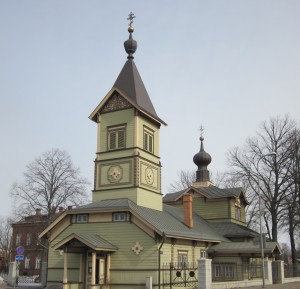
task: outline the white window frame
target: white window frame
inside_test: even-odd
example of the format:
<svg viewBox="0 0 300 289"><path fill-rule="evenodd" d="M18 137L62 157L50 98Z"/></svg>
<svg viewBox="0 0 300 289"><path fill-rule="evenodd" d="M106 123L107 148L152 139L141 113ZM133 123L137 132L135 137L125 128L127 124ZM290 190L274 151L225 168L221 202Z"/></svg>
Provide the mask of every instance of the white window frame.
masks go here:
<svg viewBox="0 0 300 289"><path fill-rule="evenodd" d="M113 150L126 148L126 125L124 124L125 125L121 125L110 127L107 128L107 146L108 150ZM115 135L115 144L114 147L111 141L111 138L114 133ZM124 132L124 136L123 143L120 143L120 134Z"/></svg>
<svg viewBox="0 0 300 289"><path fill-rule="evenodd" d="M88 221L88 214L80 214L76 215L76 223L87 223Z"/></svg>
<svg viewBox="0 0 300 289"><path fill-rule="evenodd" d="M35 262L35 269L40 269L41 261L41 256L37 256Z"/></svg>
<svg viewBox="0 0 300 289"><path fill-rule="evenodd" d="M30 258L31 257L27 256L25 258L25 263L24 267L25 269L29 269L30 267Z"/></svg>
<svg viewBox="0 0 300 289"><path fill-rule="evenodd" d="M154 152L154 131L146 127L144 127L143 134L143 149L153 154Z"/></svg>
<svg viewBox="0 0 300 289"><path fill-rule="evenodd" d="M31 233L27 233L26 241L26 245L28 246L31 245L32 239L32 234Z"/></svg>
<svg viewBox="0 0 300 289"><path fill-rule="evenodd" d="M127 213L125 212L117 212L112 214L113 222L123 222L127 221Z"/></svg>
<svg viewBox="0 0 300 289"><path fill-rule="evenodd" d="M188 251L184 251L178 250L178 267L181 268L186 268L188 264Z"/></svg>
<svg viewBox="0 0 300 289"><path fill-rule="evenodd" d="M23 234L17 233L16 238L16 244L17 246L21 245L21 241L22 235Z"/></svg>

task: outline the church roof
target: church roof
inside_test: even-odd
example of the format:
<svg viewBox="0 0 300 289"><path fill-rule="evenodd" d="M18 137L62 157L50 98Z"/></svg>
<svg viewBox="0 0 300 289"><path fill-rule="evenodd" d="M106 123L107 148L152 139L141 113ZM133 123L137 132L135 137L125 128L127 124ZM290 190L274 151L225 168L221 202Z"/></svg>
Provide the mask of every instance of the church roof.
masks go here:
<svg viewBox="0 0 300 289"><path fill-rule="evenodd" d="M98 251L105 250L112 251L116 251L117 249L118 248L98 235L94 234L82 233L77 232L70 235L59 242L59 243L55 245L54 249L58 249L62 248L65 244L73 240L76 240L93 249Z"/></svg>
<svg viewBox="0 0 300 289"><path fill-rule="evenodd" d="M218 244L217 244L209 248L208 251L210 253L216 252L217 253L250 253L248 252L260 254L261 253L261 249L258 243L252 242L223 242ZM274 252L281 253L281 250L277 242L266 242L266 248L264 248L264 252L267 253L272 253Z"/></svg>
<svg viewBox="0 0 300 289"><path fill-rule="evenodd" d="M250 237L255 237L259 235L258 233L245 226L240 225L235 223L227 222L212 222L211 221L210 226L224 236L228 238L235 237L245 237L249 236Z"/></svg>
<svg viewBox="0 0 300 289"><path fill-rule="evenodd" d="M99 211L114 211L127 210L152 228L158 233L165 236L170 237L187 239L218 242L225 241L229 241L229 240L210 227L209 223L196 214L193 214L194 226L192 229L184 225L184 214L183 209L167 205L163 205L163 211L156 210L140 206L127 199L116 199L114 200L104 200L100 202L95 202L79 207L67 212L73 214L85 212L85 213ZM46 232L45 230L40 236L42 237Z"/></svg>
<svg viewBox="0 0 300 289"><path fill-rule="evenodd" d="M183 194L187 193L192 190L208 198L209 199L214 199L230 197L238 197L242 194L247 204L248 202L243 192L243 188L239 187L240 188L230 188L222 189L217 187L213 185L211 185L207 187L197 187L197 188L192 186L184 190L183 190L173 193L166 194L163 199L163 201L167 203L176 201L181 198Z"/></svg>

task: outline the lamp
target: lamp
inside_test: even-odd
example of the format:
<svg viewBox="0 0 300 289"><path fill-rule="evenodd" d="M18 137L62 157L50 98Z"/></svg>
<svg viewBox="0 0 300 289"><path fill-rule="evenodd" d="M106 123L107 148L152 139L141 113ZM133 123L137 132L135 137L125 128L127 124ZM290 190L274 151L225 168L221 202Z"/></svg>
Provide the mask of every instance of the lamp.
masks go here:
<svg viewBox="0 0 300 289"><path fill-rule="evenodd" d="M265 288L265 274L264 257L264 244L263 240L262 225L262 216L261 199L261 194L259 191L259 202L260 220L260 240L261 252L262 270L262 276L263 288ZM276 156L277 154L276 152L272 152L261 156L258 160L257 163L257 168L261 159L268 156Z"/></svg>

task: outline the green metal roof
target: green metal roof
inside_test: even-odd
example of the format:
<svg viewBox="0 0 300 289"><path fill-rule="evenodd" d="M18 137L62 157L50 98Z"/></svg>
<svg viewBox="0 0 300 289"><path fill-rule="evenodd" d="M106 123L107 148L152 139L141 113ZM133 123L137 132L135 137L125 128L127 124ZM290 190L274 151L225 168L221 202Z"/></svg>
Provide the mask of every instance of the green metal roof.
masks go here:
<svg viewBox="0 0 300 289"><path fill-rule="evenodd" d="M261 251L261 247L260 249L259 243L249 242L223 242L218 244L217 244L208 249L208 252L213 253L211 252L224 253L234 252L239 253L260 253ZM278 250L278 252L282 252L277 242L266 242L266 248L264 249L265 253L271 253L275 251L276 250Z"/></svg>
<svg viewBox="0 0 300 289"><path fill-rule="evenodd" d="M94 234L82 233L73 233L64 239L59 242L59 243L55 245L55 249L59 249L69 242L75 239L76 240L95 250L103 250L116 251L117 249L118 248L98 235Z"/></svg>
<svg viewBox="0 0 300 289"><path fill-rule="evenodd" d="M223 241L227 241L229 240L210 227L209 223L196 214L193 214L193 218L194 224L193 228L189 228L183 223L184 216L183 209L167 205L163 205L163 211L156 210L140 206L127 199L118 199L116 200L107 200L82 206L76 209L72 210L73 212L80 211L90 211L106 210L110 211L115 210L129 210L154 228L159 233L171 237L187 238L188 239L208 241L214 241L218 242Z"/></svg>
<svg viewBox="0 0 300 289"><path fill-rule="evenodd" d="M164 202L171 202L175 201L181 197L184 193L188 193L191 189L192 190L210 199L224 198L229 197L239 197L243 191L243 189L239 187L240 188L230 188L222 189L217 187L213 185L211 185L207 187L197 187L197 188L192 186L184 190L179 191L174 193L166 194L163 199ZM246 203L247 201L245 197Z"/></svg>
<svg viewBox="0 0 300 289"><path fill-rule="evenodd" d="M210 226L218 232L224 236L228 238L233 237L247 237L247 236L251 237L255 237L259 235L258 233L245 226L240 225L235 223L227 222L209 222Z"/></svg>

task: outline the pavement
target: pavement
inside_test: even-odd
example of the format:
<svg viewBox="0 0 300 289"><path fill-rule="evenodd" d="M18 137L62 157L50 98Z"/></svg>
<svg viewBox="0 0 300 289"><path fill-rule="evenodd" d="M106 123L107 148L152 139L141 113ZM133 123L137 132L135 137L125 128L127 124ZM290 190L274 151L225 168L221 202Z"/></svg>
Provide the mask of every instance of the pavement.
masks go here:
<svg viewBox="0 0 300 289"><path fill-rule="evenodd" d="M300 289L300 282L292 282L290 283L278 284L266 285L265 288L268 289ZM242 289L261 289L262 287L262 285L260 286L245 287Z"/></svg>
<svg viewBox="0 0 300 289"><path fill-rule="evenodd" d="M300 289L300 282L292 282L290 283L278 284L266 285L265 288L268 289ZM37 287L11 287L5 284L7 286L0 286L1 289L15 289L20 288L18 289L32 288L37 289ZM262 284L261 286L258 286L244 287L241 289L260 289L262 288Z"/></svg>

